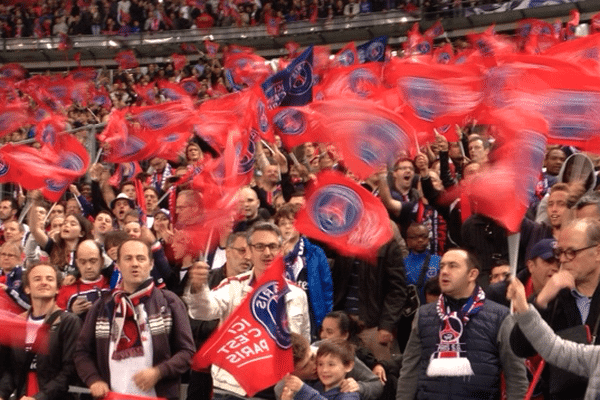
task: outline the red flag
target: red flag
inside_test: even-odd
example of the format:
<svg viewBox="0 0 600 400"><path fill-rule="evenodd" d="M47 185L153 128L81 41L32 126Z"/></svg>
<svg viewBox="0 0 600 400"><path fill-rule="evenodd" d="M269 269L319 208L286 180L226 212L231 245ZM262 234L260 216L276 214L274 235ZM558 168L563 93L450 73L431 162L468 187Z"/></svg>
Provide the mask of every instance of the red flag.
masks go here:
<svg viewBox="0 0 600 400"><path fill-rule="evenodd" d="M65 51L72 47L72 43L68 35L62 32L59 32L58 37L59 35L59 39L58 50Z"/></svg>
<svg viewBox="0 0 600 400"><path fill-rule="evenodd" d="M71 72L69 75L73 80L78 81L95 81L98 75L98 73L95 69L91 68L81 68L79 67Z"/></svg>
<svg viewBox="0 0 600 400"><path fill-rule="evenodd" d="M406 55L421 54L428 54L432 51L433 43L433 37L429 36L424 36L420 34L419 29L419 24L415 23L411 29L411 30L407 32L407 41L403 43L403 48Z"/></svg>
<svg viewBox="0 0 600 400"><path fill-rule="evenodd" d="M359 59L355 44L354 42L349 42L336 54L331 64L332 67L347 66L359 64Z"/></svg>
<svg viewBox="0 0 600 400"><path fill-rule="evenodd" d="M186 78L180 81L179 85L188 95L193 96L193 97L198 95L198 94L202 88L202 84L194 77L189 77L191 78Z"/></svg>
<svg viewBox="0 0 600 400"><path fill-rule="evenodd" d="M252 86L258 83L262 83L267 77L273 74L273 71L264 58L252 53L238 53L228 54L224 61L223 67L231 71L235 84L244 84L248 86Z"/></svg>
<svg viewBox="0 0 600 400"><path fill-rule="evenodd" d="M64 134L56 136L55 146L45 146L40 150L24 145L18 145L6 144L0 148L0 182L9 182L18 183L26 189L31 190L41 188L43 196L55 203L73 181L85 174L90 161L88 153L81 143L73 136Z"/></svg>
<svg viewBox="0 0 600 400"><path fill-rule="evenodd" d="M132 49L125 51L120 51L114 59L117 63L121 69L128 69L138 67L139 63Z"/></svg>
<svg viewBox="0 0 600 400"><path fill-rule="evenodd" d="M366 259L373 262L376 258L378 249L392 238L392 230L387 212L381 201L354 181L335 171L325 171L317 174L317 181L309 186L306 195L306 205L298 213L295 225L298 231L308 236L324 242L334 248L342 254Z"/></svg>
<svg viewBox="0 0 600 400"><path fill-rule="evenodd" d="M185 53L189 54L198 52L198 50L194 44L190 43L182 43L180 46L181 50Z"/></svg>
<svg viewBox="0 0 600 400"><path fill-rule="evenodd" d="M156 103L156 97L158 93L155 83L150 83L145 85L137 84L133 85L133 88L136 93L143 101L147 103L147 105L152 105Z"/></svg>
<svg viewBox="0 0 600 400"><path fill-rule="evenodd" d="M134 179L139 173L143 172L138 162L134 161L134 162L123 163L119 163L113 174L109 179L108 182L112 187L118 188L122 182Z"/></svg>
<svg viewBox="0 0 600 400"><path fill-rule="evenodd" d="M192 360L192 369L201 370L213 364L229 372L246 392L250 398L260 390L273 385L294 369L285 299L285 295L289 290L283 277L284 265L282 259L278 257L258 280L253 291L248 294L242 302L212 336L204 344Z"/></svg>
<svg viewBox="0 0 600 400"><path fill-rule="evenodd" d="M288 41L284 46L288 52L288 57L290 58L294 58L299 55L298 51L300 47L300 44L296 42L292 41Z"/></svg>
<svg viewBox="0 0 600 400"><path fill-rule="evenodd" d="M322 46L313 46L313 69L316 74L321 74L321 72L328 68L330 63L329 57L331 52L330 47L321 45Z"/></svg>
<svg viewBox="0 0 600 400"><path fill-rule="evenodd" d="M444 34L444 29L440 20L438 20L437 22L424 32L424 36L428 38L436 38Z"/></svg>
<svg viewBox="0 0 600 400"><path fill-rule="evenodd" d="M18 305L4 290L0 290L0 313L20 314L25 311L25 310Z"/></svg>
<svg viewBox="0 0 600 400"><path fill-rule="evenodd" d="M105 157L106 161L117 163L142 160L152 157L157 157L175 160L183 149L186 141L191 135L195 116L193 107L189 101L174 101L152 106L130 107L129 109L115 110L110 114L108 123L103 132L99 136L99 140L103 142L106 150Z"/></svg>
<svg viewBox="0 0 600 400"><path fill-rule="evenodd" d="M100 106L109 111L112 107L112 101L109 94L105 87L101 87L92 89L90 102Z"/></svg>
<svg viewBox="0 0 600 400"><path fill-rule="evenodd" d="M103 396L103 400L166 400L166 398L161 398L144 396L127 394L114 392L110 391L104 398Z"/></svg>
<svg viewBox="0 0 600 400"><path fill-rule="evenodd" d="M15 63L4 64L0 69L0 77L5 79L20 80L24 79L27 74L27 71L21 64Z"/></svg>
<svg viewBox="0 0 600 400"><path fill-rule="evenodd" d="M484 32L479 34L468 34L467 38L470 42L482 55L484 64L488 67L492 67L497 64L496 57L516 53L516 46L513 42L508 40L501 36L494 33L494 26L492 26Z"/></svg>
<svg viewBox="0 0 600 400"><path fill-rule="evenodd" d="M570 17L566 24L566 38L564 39L569 40L575 38L575 30L579 24L580 18L580 14L578 10L574 8L570 12Z"/></svg>
<svg viewBox="0 0 600 400"><path fill-rule="evenodd" d="M56 141L57 136L62 133L66 130L67 122L66 117L62 115L58 114L51 114L36 124L35 131L36 139L39 143L54 146Z"/></svg>
<svg viewBox="0 0 600 400"><path fill-rule="evenodd" d="M330 132L330 140L339 150L348 168L360 179L364 179L371 175L385 166L392 166L397 159L403 156L413 157L416 153L416 133L413 127L397 114L389 110L368 102L353 100L346 100L341 108L338 101L319 101L311 103L308 107L322 117L321 123L325 132Z"/></svg>
<svg viewBox="0 0 600 400"><path fill-rule="evenodd" d="M591 19L590 26L590 34L592 34L600 32L600 13L595 13Z"/></svg>
<svg viewBox="0 0 600 400"><path fill-rule="evenodd" d="M370 63L359 64L343 67L337 67L331 68L324 72L321 80L314 88L315 98L322 100L326 100L335 98L354 99L360 99L371 98L384 89L382 77L383 64L378 62L368 62Z"/></svg>
<svg viewBox="0 0 600 400"><path fill-rule="evenodd" d="M81 54L80 52L76 52L73 56L74 59L77 63L79 69L81 66Z"/></svg>
<svg viewBox="0 0 600 400"><path fill-rule="evenodd" d="M219 48L219 44L218 43L207 40L204 41L205 48L209 57L212 58L216 58L217 53Z"/></svg>
<svg viewBox="0 0 600 400"><path fill-rule="evenodd" d="M442 64L449 64L454 58L454 52L453 47L451 43L447 43L442 46L435 49L433 55L435 62Z"/></svg>
<svg viewBox="0 0 600 400"><path fill-rule="evenodd" d="M174 70L177 71L181 70L184 68L188 61L186 56L179 54L175 53L171 55L171 58L173 62Z"/></svg>
<svg viewBox="0 0 600 400"><path fill-rule="evenodd" d="M168 100L176 101L180 100L182 101L191 99L188 92L182 88L179 84L165 80L160 80L156 82L161 94Z"/></svg>
<svg viewBox="0 0 600 400"><path fill-rule="evenodd" d="M16 131L21 127L35 122L29 112L29 108L27 104L22 102L8 103L3 102L0 105L0 138Z"/></svg>
<svg viewBox="0 0 600 400"><path fill-rule="evenodd" d="M268 34L272 36L279 36L280 34L280 27L282 23L282 19L279 17L273 17L275 16L268 14L270 15L265 15L266 29Z"/></svg>
<svg viewBox="0 0 600 400"><path fill-rule="evenodd" d="M0 344L9 347L26 348L27 328L27 321L21 316L5 311L0 311L0 325L3 327L0 330ZM37 353L46 354L48 353L48 331L47 327L43 326L37 331L36 340L33 346L33 351Z"/></svg>
<svg viewBox="0 0 600 400"><path fill-rule="evenodd" d="M493 115L499 134L500 146L495 150L492 157L495 161L491 166L470 177L466 183L465 188L472 206L472 211L485 215L495 220L506 228L510 232L518 232L522 221L528 208L530 196L534 191L543 162L546 146L546 135L548 126L542 117L523 110L505 109L497 112Z"/></svg>
<svg viewBox="0 0 600 400"><path fill-rule="evenodd" d="M277 109L272 119L275 134L279 135L283 144L286 149L290 149L306 142L329 142L328 132L323 126L321 121L327 117L318 114L314 111L307 107L282 107Z"/></svg>
<svg viewBox="0 0 600 400"><path fill-rule="evenodd" d="M398 59L392 59L384 70L385 81L398 88L402 102L408 104L418 119L432 124L431 128L442 125L461 123L476 111L480 104L483 87L483 82L479 68L475 66L413 63Z"/></svg>
<svg viewBox="0 0 600 400"><path fill-rule="evenodd" d="M309 21L314 24L315 23L317 22L318 18L318 7L316 3L314 2L312 2L309 7Z"/></svg>

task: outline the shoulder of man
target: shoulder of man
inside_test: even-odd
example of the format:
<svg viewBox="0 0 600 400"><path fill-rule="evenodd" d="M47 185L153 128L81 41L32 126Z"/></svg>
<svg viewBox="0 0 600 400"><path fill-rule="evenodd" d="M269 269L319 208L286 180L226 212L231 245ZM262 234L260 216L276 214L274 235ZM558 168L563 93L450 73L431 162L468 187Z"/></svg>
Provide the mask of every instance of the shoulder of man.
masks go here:
<svg viewBox="0 0 600 400"><path fill-rule="evenodd" d="M217 286L212 290L216 290L221 288L229 284L234 283L241 283L246 282L250 280L252 276L252 271L248 271L241 274L231 277L225 279Z"/></svg>

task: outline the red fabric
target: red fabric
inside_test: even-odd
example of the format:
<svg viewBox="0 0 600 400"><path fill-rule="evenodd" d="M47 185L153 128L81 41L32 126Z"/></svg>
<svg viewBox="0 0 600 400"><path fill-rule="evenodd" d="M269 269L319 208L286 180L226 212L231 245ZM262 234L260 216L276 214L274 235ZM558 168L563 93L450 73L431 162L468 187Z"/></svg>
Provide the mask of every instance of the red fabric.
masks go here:
<svg viewBox="0 0 600 400"><path fill-rule="evenodd" d="M0 310L0 326L3 326L0 330L0 344L5 346L12 347L26 348L26 340L27 322L24 318L23 314L17 315L6 311ZM37 330L36 340L32 347L32 351L39 353L46 354L48 353L48 331L47 326L42 326Z"/></svg>
<svg viewBox="0 0 600 400"><path fill-rule="evenodd" d="M490 26L485 32L478 34L468 34L467 38L469 41L482 55L484 64L488 67L492 67L497 65L497 57L509 54L512 54L516 52L516 45L512 42L502 36L494 34L494 26Z"/></svg>
<svg viewBox="0 0 600 400"><path fill-rule="evenodd" d="M186 56L179 54L176 53L172 54L171 58L173 62L174 70L178 71L183 69L187 63L187 57L184 57Z"/></svg>
<svg viewBox="0 0 600 400"><path fill-rule="evenodd" d="M339 99L362 99L375 97L380 92L384 89L382 78L383 63L377 62L368 62L370 63L359 64L348 66L341 66L330 68L322 74L322 78L319 83L314 86L315 98L320 100Z"/></svg>
<svg viewBox="0 0 600 400"><path fill-rule="evenodd" d="M24 311L4 290L0 290L0 313L7 312L13 314L19 314ZM2 275L3 280L2 283L5 283L6 279L6 275Z"/></svg>
<svg viewBox="0 0 600 400"><path fill-rule="evenodd" d="M156 87L154 83L150 83L146 85L137 84L133 85L133 89L140 98L149 105L155 104L157 92Z"/></svg>
<svg viewBox="0 0 600 400"><path fill-rule="evenodd" d="M37 372L35 371L29 371L27 375L26 396L32 397L39 392L39 386L37 376Z"/></svg>
<svg viewBox="0 0 600 400"><path fill-rule="evenodd" d="M566 40L569 40L575 37L575 28L579 25L580 19L580 14L578 10L574 8L575 9L571 9L570 13L570 17L566 24Z"/></svg>
<svg viewBox="0 0 600 400"><path fill-rule="evenodd" d="M167 400L164 398L160 398L143 396L126 394L114 392L110 392L102 399L105 400Z"/></svg>
<svg viewBox="0 0 600 400"><path fill-rule="evenodd" d="M210 58L215 58L217 54L219 47L219 43L213 42L205 39L204 43L207 53Z"/></svg>
<svg viewBox="0 0 600 400"><path fill-rule="evenodd" d="M424 32L424 36L428 38L435 38L444 34L444 29L440 20L437 21L428 29Z"/></svg>
<svg viewBox="0 0 600 400"><path fill-rule="evenodd" d="M266 64L266 60L264 58L252 53L242 52L244 53L229 53L224 61L223 67L230 70L236 84L244 84L248 86L251 86L262 83L265 79L273 73L273 72L270 66Z"/></svg>
<svg viewBox="0 0 600 400"><path fill-rule="evenodd" d="M161 94L167 99L170 100L186 100L190 98L189 93L185 90L179 84L165 80L160 80L156 82Z"/></svg>
<svg viewBox="0 0 600 400"><path fill-rule="evenodd" d="M289 58L293 58L299 55L298 51L300 47L300 44L296 42L292 41L288 41L284 46L288 52L288 56Z"/></svg>
<svg viewBox="0 0 600 400"><path fill-rule="evenodd" d="M62 133L66 130L67 122L66 118L62 115L58 114L51 114L36 124L35 129L36 140L42 144L54 145L56 140L57 136Z"/></svg>
<svg viewBox="0 0 600 400"><path fill-rule="evenodd" d="M181 50L186 53L190 54L191 53L197 53L198 51L197 47L194 44L190 43L182 43L180 46Z"/></svg>
<svg viewBox="0 0 600 400"><path fill-rule="evenodd" d="M530 113L525 110L506 109L495 112L494 117L499 135L497 139L498 147L493 154L494 164L467 179L465 190L473 206L472 212L485 215L493 219L503 226L510 232L518 232L529 204L530 195L534 191L543 162L546 146L546 137L548 126L543 118Z"/></svg>
<svg viewBox="0 0 600 400"><path fill-rule="evenodd" d="M329 142L331 134L324 128L322 121L328 117L311 110L309 107L303 107L281 107L275 110L272 120L273 124L274 133L280 137L283 144L286 149L290 149L306 142Z"/></svg>
<svg viewBox="0 0 600 400"><path fill-rule="evenodd" d="M352 100L345 100L341 108L339 100L313 102L308 107L318 115L322 116L321 123L324 132L329 132L329 140L338 148L346 165L359 179L364 179L385 166L391 166L399 158L405 156L412 158L416 155L416 131L407 121L395 113L371 102Z"/></svg>
<svg viewBox="0 0 600 400"><path fill-rule="evenodd" d="M331 66L335 67L344 66L354 65L359 63L359 59L356 47L354 42L349 42L336 54L332 62L331 61Z"/></svg>
<svg viewBox="0 0 600 400"><path fill-rule="evenodd" d="M406 60L392 59L384 70L384 81L398 89L401 101L411 108L415 116L425 124L430 123L430 130L435 127L448 124L463 124L464 119L469 119L478 109L482 99L483 81L479 67L470 65L446 65L434 63L408 62Z"/></svg>
<svg viewBox="0 0 600 400"><path fill-rule="evenodd" d="M283 259L278 258L257 281L253 290L203 345L193 358L192 369L201 370L213 364L230 372L250 397L260 390L273 385L294 369L284 296L289 290L283 277L284 271Z"/></svg>
<svg viewBox="0 0 600 400"><path fill-rule="evenodd" d="M114 59L117 63L121 69L128 69L138 67L139 63L132 49L125 51L120 51Z"/></svg>
<svg viewBox="0 0 600 400"><path fill-rule="evenodd" d="M313 71L319 75L323 70L327 69L330 63L329 57L331 51L329 46L322 45L318 46L313 46Z"/></svg>
<svg viewBox="0 0 600 400"><path fill-rule="evenodd" d="M28 105L24 102L8 103L2 101L0 104L0 138L16 131L22 126L34 123L34 121L29 111Z"/></svg>
<svg viewBox="0 0 600 400"><path fill-rule="evenodd" d="M419 54L428 54L432 51L433 45L433 36L424 36L420 34L419 29L419 24L415 23L411 29L407 33L407 40L403 44L403 48L406 55Z"/></svg>
<svg viewBox="0 0 600 400"><path fill-rule="evenodd" d="M123 163L119 164L112 175L107 182L113 187L118 188L122 182L133 179L141 172L143 172L138 162L134 161L135 162Z"/></svg>
<svg viewBox="0 0 600 400"><path fill-rule="evenodd" d="M592 16L590 23L590 34L592 34L600 32L600 13L597 13Z"/></svg>
<svg viewBox="0 0 600 400"><path fill-rule="evenodd" d="M27 72L25 68L21 64L15 63L4 64L0 69L0 77L4 79L20 80L25 78Z"/></svg>
<svg viewBox="0 0 600 400"><path fill-rule="evenodd" d="M433 57L436 62L440 64L449 64L454 58L454 51L451 43L447 43L442 46L438 47L434 50Z"/></svg>
<svg viewBox="0 0 600 400"><path fill-rule="evenodd" d="M105 161L117 163L142 160L154 157L165 158L171 160L176 160L185 143L192 133L191 129L194 122L195 113L193 108L189 101L174 101L153 106L132 107L122 110L115 110L110 114L108 123L101 135L99 135L99 140L105 144Z"/></svg>
<svg viewBox="0 0 600 400"><path fill-rule="evenodd" d="M280 26L282 22L281 18L279 17L275 17L271 15L266 15L265 18L267 34L271 35L272 36L279 36L280 34Z"/></svg>
<svg viewBox="0 0 600 400"><path fill-rule="evenodd" d="M18 183L27 190L42 189L42 195L53 202L58 201L64 192L74 180L85 174L90 161L88 152L75 137L70 135L58 135L54 146L45 146L40 150L24 145L13 145L9 143L0 148L0 182L9 182Z"/></svg>
<svg viewBox="0 0 600 400"><path fill-rule="evenodd" d="M197 96L200 91L202 87L201 83L195 78L193 77L189 77L191 78L186 78L180 81L179 85L188 95L193 96Z"/></svg>
<svg viewBox="0 0 600 400"><path fill-rule="evenodd" d="M316 183L311 184L307 190L305 207L298 212L295 225L297 230L307 236L323 242L345 255L358 257L374 262L379 248L392 238L392 230L387 212L381 201L354 181L335 171L325 171L318 174Z"/></svg>

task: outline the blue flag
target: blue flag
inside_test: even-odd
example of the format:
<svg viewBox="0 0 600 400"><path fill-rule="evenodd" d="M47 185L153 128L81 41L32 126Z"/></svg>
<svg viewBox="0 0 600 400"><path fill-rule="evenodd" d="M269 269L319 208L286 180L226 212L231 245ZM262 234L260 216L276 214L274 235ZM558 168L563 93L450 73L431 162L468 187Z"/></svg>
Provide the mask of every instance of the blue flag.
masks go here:
<svg viewBox="0 0 600 400"><path fill-rule="evenodd" d="M361 45L357 46L356 49L358 54L359 62L362 63L373 61L385 61L385 51L388 39L387 36L381 36Z"/></svg>
<svg viewBox="0 0 600 400"><path fill-rule="evenodd" d="M299 56L292 61L288 67L268 78L261 85L268 103L266 107L270 110L280 106L302 106L312 101L313 73L313 48L311 45Z"/></svg>

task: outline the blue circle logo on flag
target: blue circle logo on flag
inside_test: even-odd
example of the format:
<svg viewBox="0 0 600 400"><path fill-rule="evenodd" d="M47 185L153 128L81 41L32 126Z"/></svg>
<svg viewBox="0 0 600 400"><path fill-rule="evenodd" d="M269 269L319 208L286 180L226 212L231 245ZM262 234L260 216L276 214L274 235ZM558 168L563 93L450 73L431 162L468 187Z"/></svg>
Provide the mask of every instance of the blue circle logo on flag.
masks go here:
<svg viewBox="0 0 600 400"><path fill-rule="evenodd" d="M186 81L181 83L182 87L187 94L193 95L197 94L198 90L198 88L196 84L193 83L195 82L190 81Z"/></svg>
<svg viewBox="0 0 600 400"><path fill-rule="evenodd" d="M363 134L358 136L355 142L360 159L368 165L393 164L398 153L409 146L404 143L407 137L406 133L397 125L381 118L373 119L373 123L367 125Z"/></svg>
<svg viewBox="0 0 600 400"><path fill-rule="evenodd" d="M268 118L266 112L266 108L264 102L263 102L259 100L257 103L257 109L258 125L261 132L264 133L268 131L269 125Z"/></svg>
<svg viewBox="0 0 600 400"><path fill-rule="evenodd" d="M426 41L422 41L417 44L416 49L419 54L426 54L430 52L431 51L431 47L430 43Z"/></svg>
<svg viewBox="0 0 600 400"><path fill-rule="evenodd" d="M77 154L70 152L66 152L61 159L58 164L61 167L70 170L75 171L79 171L84 168L84 163L82 159Z"/></svg>
<svg viewBox="0 0 600 400"><path fill-rule="evenodd" d="M243 155L239 160L238 172L240 175L244 175L249 172L253 169L254 165L255 157L254 159L255 151L255 140L257 136L257 132L253 129L251 132L250 137L246 151ZM235 151L239 154L241 153L241 148Z"/></svg>
<svg viewBox="0 0 600 400"><path fill-rule="evenodd" d="M301 95L307 92L311 89L312 85L312 67L310 63L306 61L303 61L296 65L293 69L290 74L289 83L289 93L296 96Z"/></svg>
<svg viewBox="0 0 600 400"><path fill-rule="evenodd" d="M305 119L303 113L297 110L293 109L283 109L274 116L273 122L278 130L282 133L288 135L299 135L305 132L306 128L306 124Z"/></svg>
<svg viewBox="0 0 600 400"><path fill-rule="evenodd" d="M418 117L427 121L432 121L442 113L443 108L441 100L444 98L443 93L437 88L437 84L431 79L426 78L408 77L400 80L399 86L404 88L406 99L415 111Z"/></svg>
<svg viewBox="0 0 600 400"><path fill-rule="evenodd" d="M138 137L129 136L126 141L120 143L116 146L118 153L124 156L128 156L133 155L137 153L144 147L146 143Z"/></svg>
<svg viewBox="0 0 600 400"><path fill-rule="evenodd" d="M379 84L379 80L372 72L367 69L363 68L359 68L349 73L349 85L351 90L355 93L362 97L365 97L372 93L369 86L374 86Z"/></svg>
<svg viewBox="0 0 600 400"><path fill-rule="evenodd" d="M10 168L9 164L6 163L3 157L0 157L0 176L3 176L7 174Z"/></svg>
<svg viewBox="0 0 600 400"><path fill-rule="evenodd" d="M55 192L59 192L63 190L69 183L69 182L65 180L57 181L50 179L45 179L46 187L49 191Z"/></svg>
<svg viewBox="0 0 600 400"><path fill-rule="evenodd" d="M368 46L367 52L368 58L371 61L377 61L381 59L384 53L385 49L385 48L382 42L377 41L372 43Z"/></svg>
<svg viewBox="0 0 600 400"><path fill-rule="evenodd" d="M176 133L174 133L164 137L162 140L164 142L170 143L171 142L175 142L180 139L180 134Z"/></svg>
<svg viewBox="0 0 600 400"><path fill-rule="evenodd" d="M54 145L56 136L56 133L53 125L47 124L41 133L41 141L44 143L51 144L49 145Z"/></svg>
<svg viewBox="0 0 600 400"><path fill-rule="evenodd" d="M347 50L342 51L338 57L339 63L344 66L349 66L353 64L354 64L355 60L354 52L349 49L345 49Z"/></svg>
<svg viewBox="0 0 600 400"><path fill-rule="evenodd" d="M11 111L7 111L0 114L0 131L3 131L8 129L10 125L12 120L17 119L18 117L17 113Z"/></svg>
<svg viewBox="0 0 600 400"><path fill-rule="evenodd" d="M287 349L291 347L291 340L286 311L285 298L285 294L290 290L286 286L283 290L279 290L277 281L269 281L256 289L250 302L250 309L254 318L263 326L268 334L280 348Z"/></svg>
<svg viewBox="0 0 600 400"><path fill-rule="evenodd" d="M332 184L322 188L315 193L313 201L310 208L310 215L314 222L321 231L332 236L338 236L346 234L355 228L362 216L364 211L364 206L361 198L356 192L347 186Z"/></svg>
<svg viewBox="0 0 600 400"><path fill-rule="evenodd" d="M136 169L135 166L134 162L128 162L126 163L122 163L121 165L122 175L123 179L128 179L133 178L133 175Z"/></svg>
<svg viewBox="0 0 600 400"><path fill-rule="evenodd" d="M141 112L138 117L139 123L144 127L152 129L160 129L164 128L167 124L168 118L166 118L165 113L152 110L147 110Z"/></svg>
<svg viewBox="0 0 600 400"><path fill-rule="evenodd" d="M565 138L584 141L590 139L592 135L597 129L594 128L594 124L597 119L596 112L598 106L600 106L600 98L597 94L566 90L555 90L549 94L545 109L543 113L549 124L550 137Z"/></svg>

